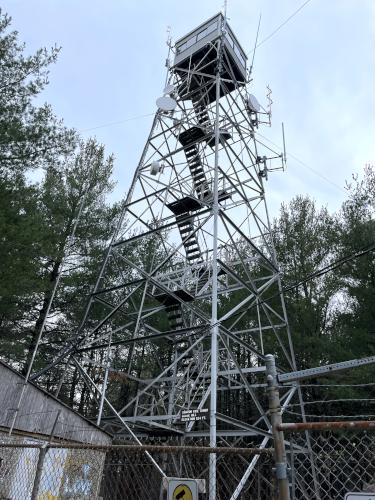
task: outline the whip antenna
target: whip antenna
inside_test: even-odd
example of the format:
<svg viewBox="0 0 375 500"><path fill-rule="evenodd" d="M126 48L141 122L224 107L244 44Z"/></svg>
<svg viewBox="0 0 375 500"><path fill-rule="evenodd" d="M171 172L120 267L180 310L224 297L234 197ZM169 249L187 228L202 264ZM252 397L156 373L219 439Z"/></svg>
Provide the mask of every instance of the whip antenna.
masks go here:
<svg viewBox="0 0 375 500"><path fill-rule="evenodd" d="M255 56L258 40L260 28L261 18L261 13L260 13L257 30L254 46L254 47L252 55L252 59L249 71L249 79L250 77L252 72Z"/></svg>

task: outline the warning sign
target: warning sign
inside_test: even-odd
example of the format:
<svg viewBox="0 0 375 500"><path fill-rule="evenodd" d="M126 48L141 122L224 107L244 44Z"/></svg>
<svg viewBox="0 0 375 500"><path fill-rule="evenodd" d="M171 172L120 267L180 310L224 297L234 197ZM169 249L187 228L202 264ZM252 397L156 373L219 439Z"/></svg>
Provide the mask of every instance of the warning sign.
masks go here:
<svg viewBox="0 0 375 500"><path fill-rule="evenodd" d="M172 500L193 500L193 495L191 489L185 484L181 484L177 486L173 492Z"/></svg>
<svg viewBox="0 0 375 500"><path fill-rule="evenodd" d="M180 418L181 422L186 422L203 421L207 419L208 413L208 409L191 409L187 410L182 410L181 413Z"/></svg>
<svg viewBox="0 0 375 500"><path fill-rule="evenodd" d="M203 480L186 478L178 478L165 477L163 480L163 486L167 491L167 500L198 500L198 492L205 492L205 483Z"/></svg>

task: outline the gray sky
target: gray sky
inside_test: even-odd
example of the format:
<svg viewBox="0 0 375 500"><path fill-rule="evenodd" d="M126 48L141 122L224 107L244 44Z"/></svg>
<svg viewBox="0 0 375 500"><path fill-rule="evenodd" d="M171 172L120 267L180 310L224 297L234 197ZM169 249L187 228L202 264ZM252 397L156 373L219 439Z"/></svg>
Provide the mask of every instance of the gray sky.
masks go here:
<svg viewBox="0 0 375 500"><path fill-rule="evenodd" d="M271 85L273 102L273 125L271 129L264 127L259 131L277 144L281 144L281 121L285 126L289 156L287 171L273 173L266 187L268 200L274 215L282 201L287 201L297 194L309 194L332 210L337 209L345 196L345 179L350 180L352 173L361 173L366 163L375 164L375 154L372 147L374 123L375 0L311 0L301 11L273 36L259 47L256 52L252 91L261 103L266 104L266 84ZM30 52L42 46L61 45L62 49L58 62L51 70L50 85L42 96L68 125L83 131L85 137L93 135L116 155L115 176L117 183L115 196L118 200L127 189L148 133L152 116L125 121L130 118L153 114L156 109L155 101L164 88L167 26L171 26L173 39L179 38L222 8L224 0L155 1L147 0L2 0L2 6L13 18L13 28L17 29ZM262 16L259 41L263 40L305 2L300 0L228 0L229 23L246 51L252 51L260 12Z"/></svg>

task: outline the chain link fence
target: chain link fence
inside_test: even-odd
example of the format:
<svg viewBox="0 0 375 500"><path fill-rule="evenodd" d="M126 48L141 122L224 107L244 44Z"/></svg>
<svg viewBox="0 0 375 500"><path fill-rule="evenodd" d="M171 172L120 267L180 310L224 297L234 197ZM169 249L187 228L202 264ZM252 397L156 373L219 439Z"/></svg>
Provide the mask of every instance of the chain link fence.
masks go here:
<svg viewBox="0 0 375 500"><path fill-rule="evenodd" d="M290 451L289 455L291 471L291 499L343 500L347 492L375 492L375 434L374 430L358 431L344 430L346 431L319 431L309 432L310 450L306 445L305 436L297 434L287 436L290 442Z"/></svg>
<svg viewBox="0 0 375 500"><path fill-rule="evenodd" d="M202 479L199 500L208 500L209 482L209 464L210 448L203 446L172 446L168 443L141 447L126 445L99 446L57 443L13 442L0 442L0 500L166 500L166 493L162 485L163 475L151 460L155 461L166 476L171 477ZM292 500L343 500L347 491L375 492L375 431L310 431L307 440L304 433L286 434L290 484L290 496ZM278 498L277 486L274 476L274 461L271 449L232 447L215 449L217 459L216 500L230 500L251 462L256 462L242 490L236 498L244 500L274 500Z"/></svg>
<svg viewBox="0 0 375 500"><path fill-rule="evenodd" d="M150 499L166 499L166 492L162 490L162 479L144 453L138 451L131 454L122 450L111 450L107 455L101 491L101 496L105 499L119 500L124 498L124 492L129 492L126 498L143 500ZM186 448L181 447L179 452L172 448L151 454L158 463L168 477L203 479L205 487L201 489L200 499L208 499L209 481L209 450ZM216 497L223 500L231 497L249 464L249 460L254 454L251 450L228 448L216 454L217 460ZM269 498L273 483L267 485L263 476L261 481L256 473L249 481L239 498L255 500ZM272 474L273 459L269 449L259 457L264 472L268 468L268 473Z"/></svg>
<svg viewBox="0 0 375 500"><path fill-rule="evenodd" d="M208 499L209 483L209 457L212 449L204 447L184 446L135 446L108 446L20 443L9 443L0 443L0 500L121 500L159 500L166 499L166 491L163 487L163 475L152 461L151 457L160 467L166 476L171 477L202 479L200 483L200 499ZM252 474L238 498L252 500L271 498L274 484L271 478L273 465L272 450L260 450L249 448L215 448L217 461L216 498L222 500L230 498L244 474L252 458L256 456L261 468Z"/></svg>
<svg viewBox="0 0 375 500"><path fill-rule="evenodd" d="M287 456L290 500L344 500L346 494L350 492L367 493L375 493L375 429L361 430L347 430L314 431L291 433L285 433L285 437ZM259 462L256 471L261 479L274 477L274 472L267 466ZM279 499L278 484L274 483L273 488L269 487L269 496L260 497L261 499ZM270 485L270 478L260 487L260 491L266 491L266 487Z"/></svg>

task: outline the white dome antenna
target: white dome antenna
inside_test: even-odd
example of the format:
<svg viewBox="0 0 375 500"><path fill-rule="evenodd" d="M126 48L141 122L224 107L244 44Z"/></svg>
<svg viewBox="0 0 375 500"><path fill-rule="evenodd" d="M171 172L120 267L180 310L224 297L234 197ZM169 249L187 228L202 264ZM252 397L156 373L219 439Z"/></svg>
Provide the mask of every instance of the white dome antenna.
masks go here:
<svg viewBox="0 0 375 500"><path fill-rule="evenodd" d="M251 111L256 113L260 112L261 108L261 107L257 99L254 95L250 94L249 93L248 101L247 103L250 110Z"/></svg>
<svg viewBox="0 0 375 500"><path fill-rule="evenodd" d="M163 97L159 97L156 101L156 104L160 110L167 112L173 111L176 107L177 106L177 102L172 98L168 96L161 96Z"/></svg>

